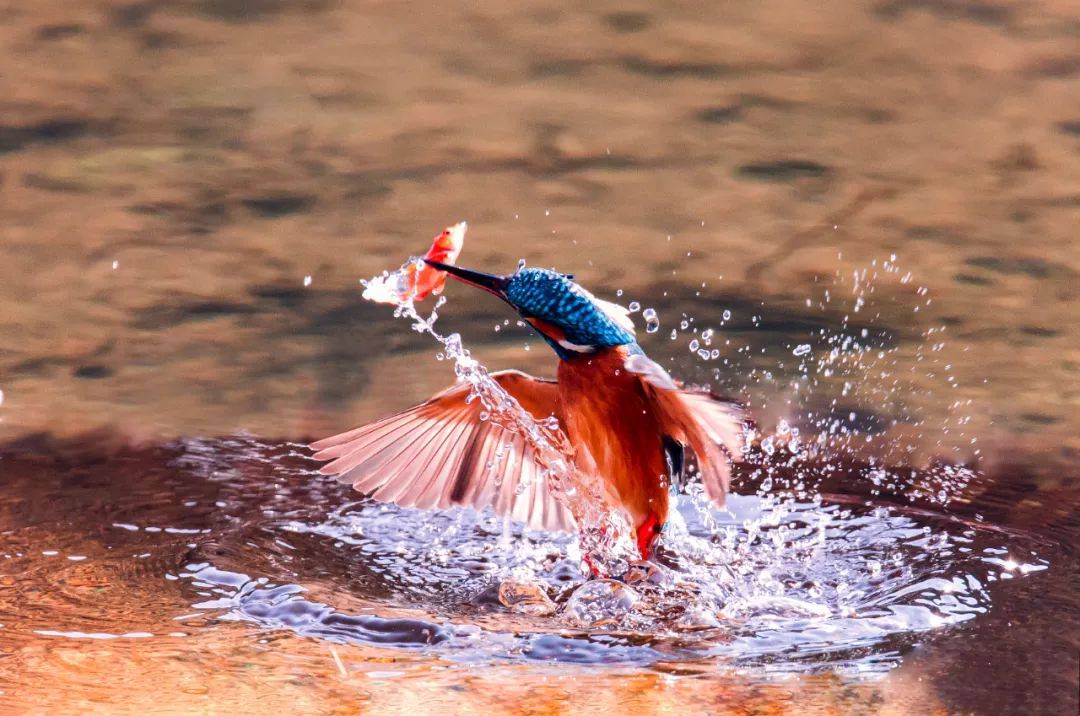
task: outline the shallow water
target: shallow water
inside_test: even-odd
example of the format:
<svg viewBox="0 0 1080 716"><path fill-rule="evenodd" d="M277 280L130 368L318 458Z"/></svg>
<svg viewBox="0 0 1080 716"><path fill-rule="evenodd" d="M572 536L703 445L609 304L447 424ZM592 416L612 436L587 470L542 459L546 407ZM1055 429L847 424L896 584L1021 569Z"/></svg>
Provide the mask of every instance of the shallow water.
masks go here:
<svg viewBox="0 0 1080 716"><path fill-rule="evenodd" d="M1010 661L1045 658L1065 645L1031 638L1031 627L1075 629L1075 598L1065 591L1077 561L1058 533L1007 527L977 518L977 504L947 515L910 504L830 491L800 503L756 496L750 468L743 467L735 484L749 495L733 498L726 512L684 498L657 558L682 584L631 584L639 596L631 609L606 609L600 623L591 623L567 603L585 579L565 536L508 531L501 519L465 511L430 514L358 499L348 489L314 472L315 465L300 445L240 437L104 452L87 445L65 446L66 458L3 456L10 491L3 501L5 542L0 569L5 585L0 617L9 650L2 692L16 710L56 698L56 680L72 689L74 674L52 672L91 641L90 670L102 670L110 704L145 697L145 683L138 675L117 679L103 660L117 650L138 663L194 675L251 669L269 686L320 659L307 684L319 699L344 683L393 705L393 680L446 669L493 674L516 667L547 680L536 668L597 668L615 679L622 669L706 679L691 690L723 689L729 679L790 693L839 676L855 690L882 691L865 686L908 660L961 672L967 660L985 664L981 634L991 635ZM559 607L553 617L511 613L498 602L498 583L525 575L538 581ZM1001 693L985 684L967 708L990 708ZM303 637L300 655L278 646L289 637ZM1021 631L1001 624L1020 615L1033 623ZM904 697L923 706L938 693ZM80 698L91 698L96 689L80 684ZM178 697L175 708L194 708L187 697ZM844 487L833 473L829 489Z"/></svg>

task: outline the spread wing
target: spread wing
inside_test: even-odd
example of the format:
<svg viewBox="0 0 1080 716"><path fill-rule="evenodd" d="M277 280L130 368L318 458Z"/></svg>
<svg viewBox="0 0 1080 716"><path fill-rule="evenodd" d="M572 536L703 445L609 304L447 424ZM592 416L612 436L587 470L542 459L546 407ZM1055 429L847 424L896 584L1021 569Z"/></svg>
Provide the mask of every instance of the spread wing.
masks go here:
<svg viewBox="0 0 1080 716"><path fill-rule="evenodd" d="M487 507L536 528L571 531L574 523L570 513L554 498L536 461L532 447L520 436L481 418L481 401L466 402L469 386L457 385L433 397L425 403L351 431L312 443L316 460L332 460L319 471L331 475L378 500L423 509L466 505L478 510ZM543 419L556 413L557 384L516 371L503 371L490 375L535 418Z"/></svg>
<svg viewBox="0 0 1080 716"><path fill-rule="evenodd" d="M706 390L682 389L677 392L678 397L705 435L711 445L720 448L720 455L708 448L700 448L708 457L709 465L702 465L703 456L699 454L699 448L694 448L698 459L698 469L707 494L711 500L722 506L730 487L731 461L742 461L742 452L747 420L744 409L739 404L715 395Z"/></svg>
<svg viewBox="0 0 1080 716"><path fill-rule="evenodd" d="M747 423L747 419L744 408L738 403L718 396L707 390L687 389L679 390L679 396L713 442L722 447L732 461L741 461Z"/></svg>
<svg viewBox="0 0 1080 716"><path fill-rule="evenodd" d="M688 389L673 380L663 368L640 352L629 354L624 364L627 370L640 376L644 388L652 397L660 412L665 429L674 440L690 448L707 495L718 505L723 505L730 486L731 461L741 460L743 436L746 428L746 419L742 407L735 403L721 398L706 390Z"/></svg>

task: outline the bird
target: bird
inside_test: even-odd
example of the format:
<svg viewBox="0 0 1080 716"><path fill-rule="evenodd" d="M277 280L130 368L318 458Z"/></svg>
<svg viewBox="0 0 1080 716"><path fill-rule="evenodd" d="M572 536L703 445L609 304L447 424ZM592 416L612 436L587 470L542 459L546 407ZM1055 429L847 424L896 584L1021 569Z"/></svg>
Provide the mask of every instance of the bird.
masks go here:
<svg viewBox="0 0 1080 716"><path fill-rule="evenodd" d="M491 373L491 377L538 421L554 417L578 473L602 487L629 519L642 561L650 559L670 513L669 491L696 473L709 499L722 507L730 485L731 463L739 461L748 422L741 404L676 381L639 346L629 309L596 297L570 276L551 269L524 267L504 276L425 259L430 267L503 300L552 348L558 360L556 379L542 379L513 369ZM331 475L376 500L414 508L487 507L536 529L574 531L574 516L557 498L529 440L486 416L481 401L470 400L470 386L460 383L411 408L310 445L322 474Z"/></svg>

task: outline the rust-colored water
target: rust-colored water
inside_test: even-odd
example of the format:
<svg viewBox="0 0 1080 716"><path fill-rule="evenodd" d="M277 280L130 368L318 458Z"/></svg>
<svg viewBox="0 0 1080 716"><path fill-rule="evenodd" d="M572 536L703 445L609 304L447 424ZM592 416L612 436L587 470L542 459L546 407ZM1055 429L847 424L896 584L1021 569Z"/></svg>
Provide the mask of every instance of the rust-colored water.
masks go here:
<svg viewBox="0 0 1080 716"><path fill-rule="evenodd" d="M713 712L1076 713L1076 538L1080 317L1076 309L1080 153L1075 10L1068 2L759 2L641 6L512 2L449 9L376 3L200 0L189 2L34 2L0 8L0 407L0 711L408 711L561 713L593 710ZM892 516L961 538L970 521L978 549L1028 550L1045 570L979 586L978 617L925 633L876 641L862 653L827 653L820 669L789 669L796 655L734 664L718 634L677 648L628 637L615 660L596 654L589 638L580 659L528 639L565 628L438 593L462 582L460 553L437 569L408 568L415 554L376 551L381 569L333 531L377 517L344 490L315 478L296 443L425 399L451 379L429 343L360 298L356 280L397 264L443 226L463 218L472 225L462 264L509 271L519 258L571 272L600 295L657 308L662 327L642 343L678 376L712 381L752 402L763 425L797 410L848 416L897 461L979 456L987 473L951 501ZM831 376L793 404L791 347L851 327L865 327L904 376L896 385L863 371L865 391L843 395L843 377ZM551 355L511 321L501 305L452 288L440 325L459 331L484 364L551 374ZM200 603L235 598L237 575L308 588L301 601L347 616L413 621L341 623L334 634ZM902 272L882 276L859 317L852 313L852 274L895 255ZM683 314L717 328L727 365L690 354ZM909 510L908 500L849 481L820 487L842 506L866 499ZM476 653L427 642L426 628L481 627ZM935 552L941 570L973 575L974 570ZM466 549L496 549L498 535L465 540ZM852 673L852 663L888 666Z"/></svg>

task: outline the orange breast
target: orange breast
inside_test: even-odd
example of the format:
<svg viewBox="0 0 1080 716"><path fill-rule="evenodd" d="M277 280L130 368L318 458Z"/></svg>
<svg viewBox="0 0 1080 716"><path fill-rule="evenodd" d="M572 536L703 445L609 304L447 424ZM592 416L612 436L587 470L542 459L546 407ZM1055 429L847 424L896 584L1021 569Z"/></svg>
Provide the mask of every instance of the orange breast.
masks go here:
<svg viewBox="0 0 1080 716"><path fill-rule="evenodd" d="M626 348L618 347L560 362L558 381L560 411L569 439L577 452L578 468L608 482L630 515L636 528L653 516L662 525L666 519L668 507L668 478L660 424L654 407L642 389L640 379L623 368Z"/></svg>

